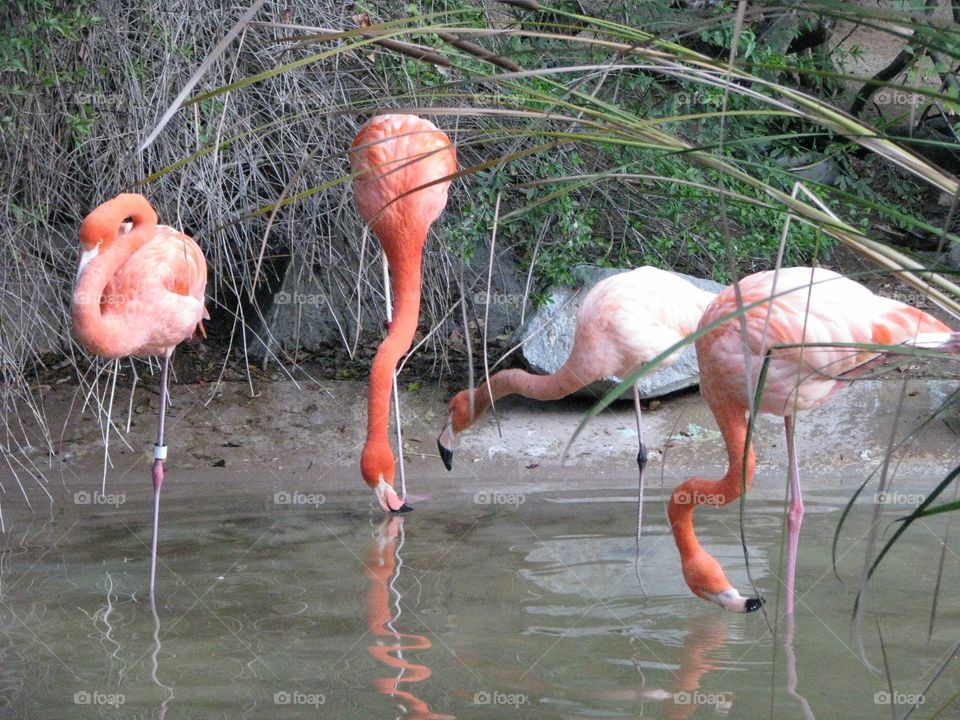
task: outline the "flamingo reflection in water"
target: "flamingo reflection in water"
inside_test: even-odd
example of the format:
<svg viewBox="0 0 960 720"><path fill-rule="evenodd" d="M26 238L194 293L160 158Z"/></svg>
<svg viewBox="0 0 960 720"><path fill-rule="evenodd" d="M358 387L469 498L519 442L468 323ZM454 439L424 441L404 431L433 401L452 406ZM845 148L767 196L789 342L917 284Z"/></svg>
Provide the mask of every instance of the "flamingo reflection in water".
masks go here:
<svg viewBox="0 0 960 720"><path fill-rule="evenodd" d="M672 672L661 716L670 720L683 720L698 715L704 705L710 706L717 715L737 717L738 713L731 713L736 695L730 689L731 683L717 685L720 679L727 678L734 658L742 657L741 650L722 651L727 642L730 616L700 615L692 619L684 640L677 669ZM793 615L787 614L783 617L784 625L777 633L782 643L786 690L804 720L815 720L809 700L798 691L799 681L794 643L795 630ZM714 674L710 681L701 685L702 677L707 674Z"/></svg>
<svg viewBox="0 0 960 720"><path fill-rule="evenodd" d="M396 585L402 565L400 554L404 539L403 528L404 517L388 516L379 526L377 538L371 545L366 564L366 574L371 583L367 595L367 615L369 632L378 639L369 649L371 656L388 667L397 670L395 676L376 679L375 684L377 691L396 702L402 713L399 717L407 717L416 720L455 720L455 716L435 713L409 689L401 689L401 683L407 687L431 678L432 671L428 666L409 662L404 656L404 652L428 650L432 647L430 640L422 635L399 632L394 625L399 617L401 595ZM391 595L395 600L391 606Z"/></svg>

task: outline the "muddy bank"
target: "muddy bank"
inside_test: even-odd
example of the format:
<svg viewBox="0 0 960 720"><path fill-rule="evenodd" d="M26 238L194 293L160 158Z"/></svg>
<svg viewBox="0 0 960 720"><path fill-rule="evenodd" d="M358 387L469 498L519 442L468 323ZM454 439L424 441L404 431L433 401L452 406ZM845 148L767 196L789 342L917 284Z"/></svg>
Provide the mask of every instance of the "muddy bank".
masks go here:
<svg viewBox="0 0 960 720"><path fill-rule="evenodd" d="M359 477L358 460L365 433L365 382L333 381L294 384L288 381L259 385L253 397L248 384L174 385L167 432L170 449L164 493L214 499L225 494L262 496L269 503L274 492L335 493L345 502L365 508L372 499ZM632 403L619 403L592 420L572 444L563 463L560 455L592 402L576 399L544 404L513 398L499 404L497 418L490 414L457 438L453 472L446 473L437 455L435 439L446 416L447 387L423 386L416 392L401 391L407 473L411 494L471 503L479 490L527 491L622 487L629 493L636 486L636 434ZM892 436L899 445L890 468L898 487L929 488L954 467L960 455L960 408L941 409L958 387L955 380L889 379L857 381L826 408L802 414L797 425L802 474L806 487L846 488L880 467ZM643 414L650 457L648 488L652 498L665 495L677 482L691 475L718 478L725 468L725 449L709 410L697 392L687 392L652 404ZM45 477L51 495L70 503L75 493L100 490L104 448L99 420L90 409L80 413L82 398L72 387L60 386L44 394L44 412L55 437L52 454L39 440L25 455ZM107 491L147 497L157 395L141 383L134 399L129 433L111 434ZM757 429L758 470L756 492L775 499L783 496L786 461L781 420L763 416ZM6 467L0 473L6 493L2 499L4 515L28 508ZM130 389L118 389L114 405L114 423L125 431ZM49 504L37 481L19 473L35 508Z"/></svg>

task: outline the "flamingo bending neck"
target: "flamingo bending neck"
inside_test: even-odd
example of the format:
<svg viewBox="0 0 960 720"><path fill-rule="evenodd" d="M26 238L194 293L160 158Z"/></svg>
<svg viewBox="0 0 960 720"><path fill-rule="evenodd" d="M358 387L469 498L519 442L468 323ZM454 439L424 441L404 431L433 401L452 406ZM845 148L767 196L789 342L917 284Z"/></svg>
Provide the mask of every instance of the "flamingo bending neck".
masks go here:
<svg viewBox="0 0 960 720"><path fill-rule="evenodd" d="M71 310L73 330L77 342L88 351L102 357L117 358L134 354L143 345L143 339L130 331L130 326L121 315L104 311L103 294L118 270L150 239L157 225L157 215L145 197L137 194L122 194L100 206L85 218L80 229L80 254ZM127 217L132 219L132 229L121 233L121 227Z"/></svg>

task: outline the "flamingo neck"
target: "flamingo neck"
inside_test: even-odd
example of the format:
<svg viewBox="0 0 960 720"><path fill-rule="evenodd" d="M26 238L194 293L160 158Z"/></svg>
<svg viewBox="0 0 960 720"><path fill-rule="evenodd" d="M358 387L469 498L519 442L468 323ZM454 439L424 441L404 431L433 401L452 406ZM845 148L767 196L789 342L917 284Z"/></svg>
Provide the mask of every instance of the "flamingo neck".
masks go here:
<svg viewBox="0 0 960 720"><path fill-rule="evenodd" d="M458 432L471 424L483 414L492 403L504 397L516 394L539 401L549 401L564 398L587 384L596 378L590 377L584 379L571 370L568 365L564 365L557 372L550 375L539 375L515 368L500 371L490 377L489 388L485 381L472 390L473 413L467 412L468 422L462 427L454 428Z"/></svg>
<svg viewBox="0 0 960 720"><path fill-rule="evenodd" d="M700 478L691 478L677 487L672 494L668 510L668 515L677 547L682 557L687 557L704 552L696 536L693 525L693 513L698 504L723 506L735 500L751 485L755 470L756 461L752 446L745 453L748 425L744 409L731 402L711 402L708 398L725 443L728 457L728 468L724 476L717 482Z"/></svg>
<svg viewBox="0 0 960 720"><path fill-rule="evenodd" d="M362 463L364 478L369 485L376 486L381 476L392 485L393 475L392 462L383 458L392 458L388 435L390 402L392 390L392 378L400 359L410 348L416 331L419 315L421 280L420 258L416 257L404 262L389 261L394 294L394 312L388 333L378 349L372 365L369 384L367 428L367 437L363 453L365 457L376 457L375 467Z"/></svg>
<svg viewBox="0 0 960 720"><path fill-rule="evenodd" d="M135 225L132 231L123 235L85 265L78 276L72 299L71 316L74 337L80 345L90 352L103 357L122 357L132 354L140 345L138 333L133 333L122 314L115 312L103 312L104 291L119 269L150 239L151 235L143 225ZM122 217L116 223L117 228Z"/></svg>

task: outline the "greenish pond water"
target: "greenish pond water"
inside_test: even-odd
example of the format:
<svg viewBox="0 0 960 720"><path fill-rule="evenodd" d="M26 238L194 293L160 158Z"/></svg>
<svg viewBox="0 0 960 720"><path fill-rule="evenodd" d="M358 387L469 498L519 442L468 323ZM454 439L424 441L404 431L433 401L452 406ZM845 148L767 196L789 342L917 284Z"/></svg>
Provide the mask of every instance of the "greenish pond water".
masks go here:
<svg viewBox="0 0 960 720"><path fill-rule="evenodd" d="M783 504L751 499L746 521L752 575L766 599L768 614L732 615L687 593L659 497L647 502L639 584L635 571L634 509L625 491L562 491L499 496L468 506L441 498L418 504L415 512L388 522L355 492L276 503L275 497L172 494L162 508L156 611L147 597L150 498L129 498L117 509L58 502L51 516L7 513L0 561L0 718L637 718L891 718L886 676L869 668L850 636L850 622L871 505L859 505L841 540L840 582L831 571L830 545L845 493L809 492L800 548L797 609L791 642L778 596ZM877 669L884 666L877 629L882 636L899 718L930 680L960 635L960 531L942 543L948 520L939 517L909 531L870 585L864 655ZM720 559L741 591L750 590L740 545L738 511L702 508L696 517L701 540ZM931 717L953 699L940 717L959 717L960 667L954 662L922 699L913 717ZM944 568L935 625L927 638L941 551Z"/></svg>

